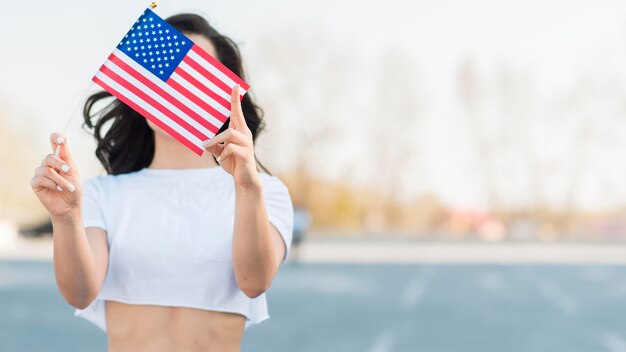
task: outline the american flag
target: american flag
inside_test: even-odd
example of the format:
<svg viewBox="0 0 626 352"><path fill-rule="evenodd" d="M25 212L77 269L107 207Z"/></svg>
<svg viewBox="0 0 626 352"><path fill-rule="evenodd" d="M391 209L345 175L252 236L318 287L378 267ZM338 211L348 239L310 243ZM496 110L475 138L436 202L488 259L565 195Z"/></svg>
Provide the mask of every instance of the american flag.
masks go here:
<svg viewBox="0 0 626 352"><path fill-rule="evenodd" d="M240 85L240 100L248 90L250 86L217 60L148 8L134 24L92 79L96 83L168 133L199 155L203 154L202 142L211 138L216 134L230 115L232 89L236 84Z"/></svg>

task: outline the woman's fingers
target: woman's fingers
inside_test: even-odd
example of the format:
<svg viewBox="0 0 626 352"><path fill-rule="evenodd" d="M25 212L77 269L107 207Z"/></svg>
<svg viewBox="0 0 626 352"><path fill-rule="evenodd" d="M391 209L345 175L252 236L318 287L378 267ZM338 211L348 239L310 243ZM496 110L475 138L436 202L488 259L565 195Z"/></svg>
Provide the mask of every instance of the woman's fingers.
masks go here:
<svg viewBox="0 0 626 352"><path fill-rule="evenodd" d="M34 176L31 180L31 186L33 189L38 188L47 188L53 190L58 190L58 186L55 182L48 178L44 176Z"/></svg>
<svg viewBox="0 0 626 352"><path fill-rule="evenodd" d="M231 95L231 113L229 125L230 128L235 128L235 129L245 133L249 132L242 109L239 90L240 89L239 85L235 85L232 90Z"/></svg>
<svg viewBox="0 0 626 352"><path fill-rule="evenodd" d="M229 143L223 149L223 150L218 158L218 162L222 162L230 157L241 157L245 155L245 150L243 147Z"/></svg>
<svg viewBox="0 0 626 352"><path fill-rule="evenodd" d="M50 135L50 140L52 148L53 153L66 162L70 167L74 167L74 163L67 141L67 136L57 132ZM58 156L56 152L58 147Z"/></svg>
<svg viewBox="0 0 626 352"><path fill-rule="evenodd" d="M71 170L71 167L64 161L59 157L54 154L48 154L42 161L42 166L49 166L55 169L60 172L67 173Z"/></svg>
<svg viewBox="0 0 626 352"><path fill-rule="evenodd" d="M49 179L57 185L61 187L59 190L66 189L71 192L75 192L75 186L61 175L57 173L57 171L52 168L48 166L39 166L35 171L35 176L41 176L45 177Z"/></svg>
<svg viewBox="0 0 626 352"><path fill-rule="evenodd" d="M215 136L207 141L203 142L204 147L208 150L214 146L223 143L247 144L248 140L247 136L246 136L240 131L230 128Z"/></svg>

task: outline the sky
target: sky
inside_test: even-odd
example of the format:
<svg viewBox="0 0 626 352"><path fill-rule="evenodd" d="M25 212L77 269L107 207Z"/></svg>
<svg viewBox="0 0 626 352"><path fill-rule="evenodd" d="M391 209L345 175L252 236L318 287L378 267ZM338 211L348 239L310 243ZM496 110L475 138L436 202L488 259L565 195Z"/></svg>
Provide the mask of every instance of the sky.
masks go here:
<svg viewBox="0 0 626 352"><path fill-rule="evenodd" d="M626 195L620 186L626 175L626 165L619 152L626 133L620 96L626 74L626 1L524 1L490 0L396 1L377 2L325 0L309 3L278 0L226 2L180 1L159 1L156 12L164 17L183 11L198 12L240 44L254 93L266 108L268 128L257 147L268 165L278 170L292 169L300 156L290 145L320 126L328 126L332 133L307 153L309 168L327 178L382 188L386 182L376 150L392 150L400 143L394 134L405 129L410 137L404 174L396 180L407 198L431 192L453 206L470 208L489 206L482 163L475 150L468 112L459 96L458 78L460 68L468 63L477 74L483 94L480 111L489 151L492 155L491 169L501 197L509 206L529 202L529 184L519 134L513 134L515 143L507 144L503 124L528 126L529 145L546 174L540 188L550 204L562 204L570 196L568 189L576 186L576 202L583 208L608 209L625 205ZM31 148L48 154L48 135L67 126L85 177L99 173L92 139L79 129L80 117L77 110L88 92L98 89L89 80L143 9L149 5L149 1L0 1L0 29L3 49L0 58L0 105L7 106L12 116L4 116ZM498 73L512 76L514 89L527 89L528 111L503 119L499 104ZM373 103L386 89L402 91L401 101L418 101L416 123L400 129L402 107L383 109ZM408 70L392 82L378 79L388 66L404 63ZM373 111L381 111L377 126L371 127ZM582 100L576 100L576 91L589 87ZM558 103L569 99L565 109Z"/></svg>

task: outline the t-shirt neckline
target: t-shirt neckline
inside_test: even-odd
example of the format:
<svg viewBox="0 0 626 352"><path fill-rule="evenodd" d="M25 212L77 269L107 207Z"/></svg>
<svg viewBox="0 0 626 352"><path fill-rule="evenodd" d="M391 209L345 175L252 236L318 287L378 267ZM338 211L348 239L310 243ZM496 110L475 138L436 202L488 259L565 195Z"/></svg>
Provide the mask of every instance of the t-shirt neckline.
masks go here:
<svg viewBox="0 0 626 352"><path fill-rule="evenodd" d="M162 177L190 178L202 177L204 178L209 177L220 174L225 172L221 166L213 166L215 167L193 168L153 168L145 167L137 172L141 174Z"/></svg>

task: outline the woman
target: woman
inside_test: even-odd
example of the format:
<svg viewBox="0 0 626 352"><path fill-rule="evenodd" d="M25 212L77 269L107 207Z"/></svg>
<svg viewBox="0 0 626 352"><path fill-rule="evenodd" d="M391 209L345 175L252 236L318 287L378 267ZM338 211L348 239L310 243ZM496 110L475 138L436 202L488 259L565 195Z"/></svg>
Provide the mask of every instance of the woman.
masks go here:
<svg viewBox="0 0 626 352"><path fill-rule="evenodd" d="M53 224L55 278L60 291L67 302L76 308L75 315L89 320L107 332L109 351L239 351L244 328L268 318L265 292L289 253L293 224L293 206L287 189L279 179L257 170L253 142L263 127L260 111L247 93L240 102L237 85L231 95L231 116L217 135L204 145L208 152L199 157L156 125L116 99L95 114L91 112L102 99L112 99L108 92L96 93L87 100L84 111L86 127L93 128L98 145L95 153L109 174L90 178L81 185L78 169L72 158L67 137L57 133L51 135L52 150L59 146L58 156L53 153L46 156L31 181L32 188L50 214ZM242 66L238 48L231 40L217 32L200 16L183 14L165 19L243 79ZM105 135L101 135L103 128L112 122Z"/></svg>

